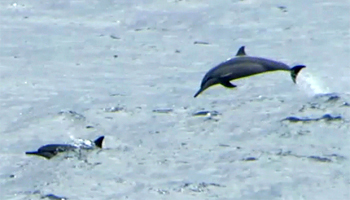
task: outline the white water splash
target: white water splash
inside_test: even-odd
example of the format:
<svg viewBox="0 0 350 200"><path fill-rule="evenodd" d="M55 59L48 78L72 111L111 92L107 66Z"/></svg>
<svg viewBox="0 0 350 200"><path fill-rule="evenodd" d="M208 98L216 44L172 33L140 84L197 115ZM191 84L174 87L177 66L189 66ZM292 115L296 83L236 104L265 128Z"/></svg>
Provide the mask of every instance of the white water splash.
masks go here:
<svg viewBox="0 0 350 200"><path fill-rule="evenodd" d="M68 136L70 137L70 138L73 142L74 143L71 145L77 146L75 147L89 149L94 147L94 142L90 140L86 139L77 138L73 135Z"/></svg>
<svg viewBox="0 0 350 200"><path fill-rule="evenodd" d="M324 85L319 78L316 77L309 73L305 72L303 73L301 73L298 77L297 83L299 86L301 88L307 93L310 95L315 96L313 95L329 93L330 92L329 87L325 87Z"/></svg>

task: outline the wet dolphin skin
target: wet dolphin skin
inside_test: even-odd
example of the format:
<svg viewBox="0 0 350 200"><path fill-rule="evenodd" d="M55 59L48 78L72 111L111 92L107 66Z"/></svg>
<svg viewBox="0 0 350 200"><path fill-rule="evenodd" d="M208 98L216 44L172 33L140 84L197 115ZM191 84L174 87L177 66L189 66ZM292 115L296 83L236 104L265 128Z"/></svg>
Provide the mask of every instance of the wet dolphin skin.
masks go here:
<svg viewBox="0 0 350 200"><path fill-rule="evenodd" d="M49 159L61 152L65 152L74 150L78 148L78 147L73 145L67 144L49 144L41 147L36 151L29 151L25 153L28 155L35 155L44 157L48 159ZM102 143L104 139L104 136L102 136L94 140L94 145L99 148L102 148Z"/></svg>
<svg viewBox="0 0 350 200"><path fill-rule="evenodd" d="M245 52L245 47L243 46L239 48L239 49L235 57L231 59L221 63L215 67L208 71L202 80L200 90L193 96L196 97L208 88L215 85L220 84L225 87L229 88L233 88L238 87L230 82L232 80L246 77L262 73L280 70L285 71L290 71L293 82L296 83L296 78L301 69L305 68L305 65L298 65L291 67L281 62L276 61L258 57L247 56Z"/></svg>

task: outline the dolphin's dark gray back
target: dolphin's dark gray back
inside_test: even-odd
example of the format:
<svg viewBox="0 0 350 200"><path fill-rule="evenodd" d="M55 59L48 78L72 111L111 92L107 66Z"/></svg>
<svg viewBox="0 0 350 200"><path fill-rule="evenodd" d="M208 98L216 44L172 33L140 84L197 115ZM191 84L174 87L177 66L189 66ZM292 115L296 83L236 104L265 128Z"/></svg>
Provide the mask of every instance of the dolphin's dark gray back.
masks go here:
<svg viewBox="0 0 350 200"><path fill-rule="evenodd" d="M243 63L247 66L249 66L249 64L258 64L262 66L263 66L265 71L282 70L290 70L290 67L284 63L268 59L259 57L245 56L241 57L237 57L229 60L223 63L227 63L228 65L237 63L238 64L243 64Z"/></svg>
<svg viewBox="0 0 350 200"><path fill-rule="evenodd" d="M76 149L77 147L72 145L66 144L51 144L43 146L38 149L38 152L63 152Z"/></svg>
<svg viewBox="0 0 350 200"><path fill-rule="evenodd" d="M203 79L202 86L206 82L212 77L219 78L226 78L230 80L241 78L253 75L270 71L281 70L289 71L290 67L283 63L259 57L242 56L240 57L236 57L221 63L212 69L208 71L208 72Z"/></svg>

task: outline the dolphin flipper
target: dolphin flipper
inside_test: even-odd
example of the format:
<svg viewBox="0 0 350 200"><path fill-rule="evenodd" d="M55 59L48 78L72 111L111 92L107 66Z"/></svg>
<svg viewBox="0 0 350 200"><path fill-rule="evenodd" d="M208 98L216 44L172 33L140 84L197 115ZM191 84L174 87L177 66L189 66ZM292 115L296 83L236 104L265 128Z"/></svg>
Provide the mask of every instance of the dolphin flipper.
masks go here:
<svg viewBox="0 0 350 200"><path fill-rule="evenodd" d="M305 65L297 65L291 68L291 76L294 83L296 83L296 79L298 74L301 70L302 69L306 67Z"/></svg>
<svg viewBox="0 0 350 200"><path fill-rule="evenodd" d="M233 88L237 87L237 86L229 82L229 80L222 79L218 80L221 82L219 83L225 87L229 88Z"/></svg>

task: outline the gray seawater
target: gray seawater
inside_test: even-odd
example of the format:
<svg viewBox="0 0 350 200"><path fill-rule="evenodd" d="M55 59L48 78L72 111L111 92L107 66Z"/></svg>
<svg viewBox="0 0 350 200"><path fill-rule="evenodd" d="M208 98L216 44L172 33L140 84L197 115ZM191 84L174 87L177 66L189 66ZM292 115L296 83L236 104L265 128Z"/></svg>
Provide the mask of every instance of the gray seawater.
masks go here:
<svg viewBox="0 0 350 200"><path fill-rule="evenodd" d="M349 133L350 103L349 83L350 31L349 0L278 1L238 0L167 0L94 0L18 1L2 0L0 4L0 134L1 138L0 157L0 200L39 199L107 200L114 199L202 199L239 200L260 199L309 200L350 199L350 138ZM232 82L239 86L233 90L218 86L209 89L194 100L193 95L199 88L201 79L210 68L234 55L241 45L246 45L246 54L279 60L291 65L304 64L308 67L299 74L297 86L293 84L287 72L274 72ZM82 158L61 156L48 160L38 157L24 155L25 151L34 150L49 143L72 143L78 139L93 139L105 134L104 150L89 152Z"/></svg>

